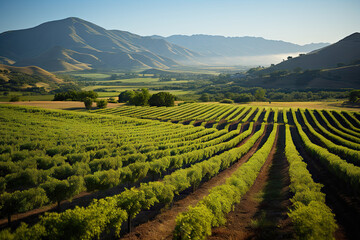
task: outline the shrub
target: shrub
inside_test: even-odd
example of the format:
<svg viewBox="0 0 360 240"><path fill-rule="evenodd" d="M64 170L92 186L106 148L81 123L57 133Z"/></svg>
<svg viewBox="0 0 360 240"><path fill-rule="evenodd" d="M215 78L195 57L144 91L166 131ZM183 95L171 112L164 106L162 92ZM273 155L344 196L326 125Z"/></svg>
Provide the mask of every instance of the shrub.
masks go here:
<svg viewBox="0 0 360 240"><path fill-rule="evenodd" d="M89 110L92 108L93 99L92 99L88 97L87 96L84 100L85 108Z"/></svg>
<svg viewBox="0 0 360 240"><path fill-rule="evenodd" d="M100 108L106 108L108 103L108 101L104 99L99 99L101 100L97 100L96 103L97 107Z"/></svg>
<svg viewBox="0 0 360 240"><path fill-rule="evenodd" d="M227 103L231 104L235 102L234 101L230 99L224 99L219 102L221 103Z"/></svg>
<svg viewBox="0 0 360 240"><path fill-rule="evenodd" d="M174 105L175 96L167 92L159 92L159 93L152 95L149 100L149 105L152 106L159 106L157 107L164 106L169 107Z"/></svg>
<svg viewBox="0 0 360 240"><path fill-rule="evenodd" d="M18 96L12 96L9 101L12 102L16 102L20 101L20 97Z"/></svg>

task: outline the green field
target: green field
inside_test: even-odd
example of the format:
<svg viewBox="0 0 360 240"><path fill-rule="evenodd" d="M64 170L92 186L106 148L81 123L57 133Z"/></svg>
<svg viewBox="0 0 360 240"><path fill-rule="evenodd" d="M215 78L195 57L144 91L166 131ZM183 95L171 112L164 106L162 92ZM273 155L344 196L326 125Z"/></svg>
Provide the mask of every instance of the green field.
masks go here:
<svg viewBox="0 0 360 240"><path fill-rule="evenodd" d="M77 76L85 78L98 79L105 79L110 77L111 76L110 74L98 73L72 73L71 75Z"/></svg>

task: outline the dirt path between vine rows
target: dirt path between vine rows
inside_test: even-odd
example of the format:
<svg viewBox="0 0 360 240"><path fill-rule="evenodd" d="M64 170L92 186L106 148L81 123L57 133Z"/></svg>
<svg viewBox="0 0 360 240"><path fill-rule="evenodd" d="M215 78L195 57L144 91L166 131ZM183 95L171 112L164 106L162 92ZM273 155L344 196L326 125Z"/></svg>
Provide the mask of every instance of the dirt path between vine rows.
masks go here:
<svg viewBox="0 0 360 240"><path fill-rule="evenodd" d="M214 187L225 183L226 179L232 175L239 167L249 159L266 140L270 132L270 128L265 126L264 134L259 138L247 154L246 154L241 158L234 164L227 169L221 172L216 176L201 185L195 192L191 193L184 198L174 203L173 207L155 216L155 218L143 224L136 226L130 234L125 235L122 239L126 239L133 240L138 239L155 240L168 239L172 239L173 233L175 226L175 220L178 214L187 210L189 206L195 206L204 196L208 195L210 189ZM247 140L243 141L241 145L245 143L249 138Z"/></svg>
<svg viewBox="0 0 360 240"><path fill-rule="evenodd" d="M289 187L290 181L288 173L288 163L284 155L285 139L285 129L284 125L279 125L277 135L273 147L253 186L250 189L242 198L239 204L236 205L234 210L228 214L226 225L213 229L212 234L208 239L214 240L227 239L293 239L291 222L287 215L288 208L291 203L289 199L290 197Z"/></svg>
<svg viewBox="0 0 360 240"><path fill-rule="evenodd" d="M314 181L323 184L322 192L326 194L326 205L331 208L335 215L335 219L339 227L335 233L335 237L337 240L342 239L360 239L360 232L359 228L360 216L360 197L353 193L348 185L338 179L335 175L331 174L325 165L321 163L321 161L309 155L302 144L302 141L296 128L292 126L291 132L294 143L299 153L307 164L307 168L311 174ZM320 145L319 141L312 136L305 126L302 121L299 121L305 132L313 143Z"/></svg>

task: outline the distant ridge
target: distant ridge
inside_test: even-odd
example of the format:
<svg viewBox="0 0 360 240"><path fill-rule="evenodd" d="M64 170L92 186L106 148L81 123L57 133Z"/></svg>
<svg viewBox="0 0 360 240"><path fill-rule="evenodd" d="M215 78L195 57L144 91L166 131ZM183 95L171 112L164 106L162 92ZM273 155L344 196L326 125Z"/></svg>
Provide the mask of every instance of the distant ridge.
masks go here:
<svg viewBox="0 0 360 240"><path fill-rule="evenodd" d="M269 40L259 37L251 37L247 36L243 37L228 37L213 35L208 35L198 34L189 36L185 35L174 35L164 38L167 41L187 48L206 56L214 57L219 56L231 57L238 56L251 56L275 54L286 53L302 52L306 53L329 45L329 43L314 43L303 45L303 46L287 42L274 40ZM156 39L162 36L152 36Z"/></svg>
<svg viewBox="0 0 360 240"><path fill-rule="evenodd" d="M306 53L328 45L327 43L309 44L302 46L282 41L267 40L259 37L230 37L203 35L194 35L190 36L178 35L167 37L158 36L144 37L126 31L114 30L107 30L95 24L76 17L70 17L64 19L46 22L35 27L27 29L4 32L0 34L0 63L10 65L21 66L36 65L50 71L77 71L93 69L124 70L136 70L153 68L168 69L182 64L187 65L229 65L238 64L238 60L232 57L269 55L274 54L301 52Z"/></svg>

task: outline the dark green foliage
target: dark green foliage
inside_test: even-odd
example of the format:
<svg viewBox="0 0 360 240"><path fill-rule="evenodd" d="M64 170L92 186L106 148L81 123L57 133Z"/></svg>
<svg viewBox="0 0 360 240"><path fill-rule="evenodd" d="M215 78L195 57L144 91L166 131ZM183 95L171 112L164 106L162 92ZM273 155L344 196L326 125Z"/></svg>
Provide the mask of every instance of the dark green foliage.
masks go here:
<svg viewBox="0 0 360 240"><path fill-rule="evenodd" d="M86 97L83 101L86 109L90 110L92 107L93 101L94 100L88 97Z"/></svg>
<svg viewBox="0 0 360 240"><path fill-rule="evenodd" d="M236 97L235 97L234 101L237 103L244 103L253 101L254 99L253 95L249 93L242 93L244 94L240 94Z"/></svg>
<svg viewBox="0 0 360 240"><path fill-rule="evenodd" d="M359 103L360 101L360 90L354 90L350 92L349 97L349 101L353 103Z"/></svg>
<svg viewBox="0 0 360 240"><path fill-rule="evenodd" d="M105 99L100 99L96 101L96 104L98 108L106 108L108 103L109 102Z"/></svg>
<svg viewBox="0 0 360 240"><path fill-rule="evenodd" d="M52 172L51 176L55 178L60 180L65 179L66 179L71 176L74 175L75 172L73 168L70 164L66 163L66 164L52 168Z"/></svg>
<svg viewBox="0 0 360 240"><path fill-rule="evenodd" d="M16 95L17 96L12 96L9 101L12 102L16 102L20 101L20 97Z"/></svg>
<svg viewBox="0 0 360 240"><path fill-rule="evenodd" d="M78 101L83 101L87 98L89 98L95 100L98 96L98 94L96 92L92 91L79 91L69 90L71 91L56 93L53 100L54 101L63 101L67 100Z"/></svg>
<svg viewBox="0 0 360 240"><path fill-rule="evenodd" d="M176 97L173 95L167 92L158 92L160 93L154 94L152 95L149 100L149 105L152 106L158 106L156 107L165 106L167 107L174 106L174 102Z"/></svg>
<svg viewBox="0 0 360 240"><path fill-rule="evenodd" d="M132 105L139 106L143 106L148 105L148 101L150 97L149 89L143 88L139 91L135 91L135 95L129 100L129 103Z"/></svg>
<svg viewBox="0 0 360 240"><path fill-rule="evenodd" d="M47 195L51 202L57 202L60 206L60 202L67 199L70 199L77 194L84 190L84 180L80 177L76 176L72 176L67 180L60 180L54 179L45 183L40 185L40 187L44 189Z"/></svg>
<svg viewBox="0 0 360 240"><path fill-rule="evenodd" d="M118 102L121 103L125 103L131 101L129 100L135 97L135 92L132 90L127 90L125 91L120 93L118 97Z"/></svg>
<svg viewBox="0 0 360 240"><path fill-rule="evenodd" d="M205 102L209 102L210 100L209 94L207 93L203 93L199 99L200 101Z"/></svg>
<svg viewBox="0 0 360 240"><path fill-rule="evenodd" d="M32 188L32 189L21 191L16 191L12 193L3 193L0 197L0 211L2 216L7 216L10 223L11 215L16 213L25 212L32 209L40 207L47 203L48 199L46 195L44 190L40 188Z"/></svg>
<svg viewBox="0 0 360 240"><path fill-rule="evenodd" d="M256 90L254 96L257 101L264 101L266 98L265 99L266 91L267 90L260 88Z"/></svg>
<svg viewBox="0 0 360 240"><path fill-rule="evenodd" d="M235 102L234 101L230 99L224 99L219 102L221 103L227 103L231 104Z"/></svg>

